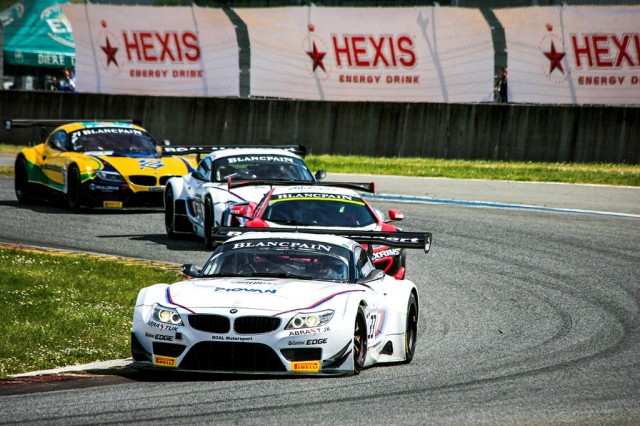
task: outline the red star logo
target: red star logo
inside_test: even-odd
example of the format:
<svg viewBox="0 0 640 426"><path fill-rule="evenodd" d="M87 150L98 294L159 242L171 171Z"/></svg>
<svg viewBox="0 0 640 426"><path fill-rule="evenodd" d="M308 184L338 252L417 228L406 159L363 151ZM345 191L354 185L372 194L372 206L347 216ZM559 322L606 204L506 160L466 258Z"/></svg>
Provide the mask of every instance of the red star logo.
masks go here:
<svg viewBox="0 0 640 426"><path fill-rule="evenodd" d="M118 50L119 49L111 46L109 38L107 38L106 41L106 46L101 46L102 51L106 54L107 58L107 68L112 61L117 67L119 66L115 56Z"/></svg>
<svg viewBox="0 0 640 426"><path fill-rule="evenodd" d="M564 75L564 70L561 61L564 57L566 53L557 52L552 40L551 45L551 50L548 52L544 52L544 54L550 61L550 75L557 67Z"/></svg>
<svg viewBox="0 0 640 426"><path fill-rule="evenodd" d="M317 48L317 47L314 41L313 46L313 50L309 52L309 51L306 52L313 61L313 71L315 72L316 68L319 67L324 71L326 72L325 68L322 61L324 57L326 54L326 52L320 52Z"/></svg>

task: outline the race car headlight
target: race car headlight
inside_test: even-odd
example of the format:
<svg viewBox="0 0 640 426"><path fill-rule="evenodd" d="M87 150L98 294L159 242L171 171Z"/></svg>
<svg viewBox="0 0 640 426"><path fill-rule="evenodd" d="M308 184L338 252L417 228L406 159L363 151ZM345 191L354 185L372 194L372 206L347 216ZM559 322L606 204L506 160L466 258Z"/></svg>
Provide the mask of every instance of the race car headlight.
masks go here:
<svg viewBox="0 0 640 426"><path fill-rule="evenodd" d="M123 183L125 182L125 180L123 176L116 172L105 171L103 170L99 170L95 172L97 177L100 179L107 181Z"/></svg>
<svg viewBox="0 0 640 426"><path fill-rule="evenodd" d="M294 316L288 323L285 329L293 329L310 328L315 327L322 326L328 323L332 318L334 314L334 310L327 310L325 311L309 313L299 313Z"/></svg>
<svg viewBox="0 0 640 426"><path fill-rule="evenodd" d="M153 315L153 319L157 321L162 323L174 325L179 326L183 325L183 323L180 314L176 310L168 308L159 305L154 308Z"/></svg>

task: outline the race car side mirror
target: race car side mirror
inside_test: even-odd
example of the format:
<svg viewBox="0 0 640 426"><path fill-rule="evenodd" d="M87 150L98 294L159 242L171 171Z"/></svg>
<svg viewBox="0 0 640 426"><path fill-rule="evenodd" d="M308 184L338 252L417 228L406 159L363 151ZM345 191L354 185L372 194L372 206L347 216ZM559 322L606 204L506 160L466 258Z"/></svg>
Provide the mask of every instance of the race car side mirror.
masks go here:
<svg viewBox="0 0 640 426"><path fill-rule="evenodd" d="M366 276L356 281L359 283L365 283L378 280L383 278L385 275L384 271L378 269L374 269Z"/></svg>
<svg viewBox="0 0 640 426"><path fill-rule="evenodd" d="M199 277L201 273L201 270L196 267L195 265L191 264L183 264L181 267L181 272L186 275L192 277Z"/></svg>
<svg viewBox="0 0 640 426"><path fill-rule="evenodd" d="M404 219L404 215L402 211L391 209L388 212L389 217L390 219L386 222L395 221L399 221Z"/></svg>
<svg viewBox="0 0 640 426"><path fill-rule="evenodd" d="M318 181L324 180L325 179L327 174L326 171L322 169L315 172L315 179Z"/></svg>

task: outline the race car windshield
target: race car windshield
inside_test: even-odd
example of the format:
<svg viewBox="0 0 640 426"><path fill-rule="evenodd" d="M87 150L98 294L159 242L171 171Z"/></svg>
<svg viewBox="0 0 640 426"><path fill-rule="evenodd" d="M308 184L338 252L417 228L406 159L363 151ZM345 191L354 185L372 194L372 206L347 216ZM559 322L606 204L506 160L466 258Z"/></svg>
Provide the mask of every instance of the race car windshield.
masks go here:
<svg viewBox="0 0 640 426"><path fill-rule="evenodd" d="M285 180L314 181L313 175L302 160L293 157L276 155L238 155L240 156L227 157L216 160L214 164L212 177L214 181L222 182L228 179L255 180Z"/></svg>
<svg viewBox="0 0 640 426"><path fill-rule="evenodd" d="M87 128L71 133L71 139L72 147L75 152L101 152L125 155L137 155L151 157L157 157L156 144L152 137L144 131L126 128Z"/></svg>
<svg viewBox="0 0 640 426"><path fill-rule="evenodd" d="M263 219L280 224L302 226L343 227L364 227L376 223L376 217L360 198L347 195L329 195L307 194L287 194L273 195L263 215Z"/></svg>
<svg viewBox="0 0 640 426"><path fill-rule="evenodd" d="M292 278L306 280L333 281L345 282L349 281L349 274L348 261L350 252L346 248L330 244L308 241L297 240L293 241L259 239L261 240L245 240L233 243L224 244L215 252L202 270L202 276L211 277L263 277Z"/></svg>

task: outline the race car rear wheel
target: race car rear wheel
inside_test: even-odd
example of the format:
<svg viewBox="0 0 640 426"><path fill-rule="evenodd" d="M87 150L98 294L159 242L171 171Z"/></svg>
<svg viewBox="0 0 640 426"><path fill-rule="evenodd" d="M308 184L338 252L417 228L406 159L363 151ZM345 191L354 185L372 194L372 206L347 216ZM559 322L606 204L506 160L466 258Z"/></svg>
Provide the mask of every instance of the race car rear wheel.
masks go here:
<svg viewBox="0 0 640 426"><path fill-rule="evenodd" d="M210 197L206 197L205 201L204 212L204 244L207 249L213 249L214 243L212 237L212 231L214 219L213 203Z"/></svg>
<svg viewBox="0 0 640 426"><path fill-rule="evenodd" d="M67 188L65 196L65 200L67 207L71 210L79 210L81 206L81 179L79 170L76 165L72 165L69 169L67 175Z"/></svg>
<svg viewBox="0 0 640 426"><path fill-rule="evenodd" d="M29 182L28 175L28 170L26 161L24 157L21 157L16 160L15 167L14 177L15 179L14 183L15 191L18 202L22 204L26 204L30 202L32 198L32 186Z"/></svg>
<svg viewBox="0 0 640 426"><path fill-rule="evenodd" d="M167 186L165 193L165 226L166 232L169 238L176 238L175 225L176 220L175 215L175 208L173 194L173 190L171 186Z"/></svg>
<svg viewBox="0 0 640 426"><path fill-rule="evenodd" d="M353 344L354 368L354 374L358 375L364 366L366 359L368 346L366 321L363 307L359 306L355 322Z"/></svg>
<svg viewBox="0 0 640 426"><path fill-rule="evenodd" d="M418 310L417 302L414 293L411 294L408 300L406 321L405 340L405 363L410 363L414 356L416 344L417 334Z"/></svg>

